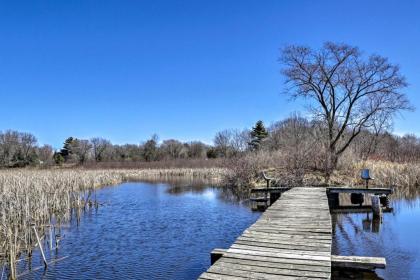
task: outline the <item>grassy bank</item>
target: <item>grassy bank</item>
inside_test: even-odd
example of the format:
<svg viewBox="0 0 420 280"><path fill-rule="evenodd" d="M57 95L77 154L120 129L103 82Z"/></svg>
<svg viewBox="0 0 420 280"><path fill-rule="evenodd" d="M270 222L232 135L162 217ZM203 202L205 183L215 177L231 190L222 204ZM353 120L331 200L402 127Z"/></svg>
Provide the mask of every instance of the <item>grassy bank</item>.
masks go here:
<svg viewBox="0 0 420 280"><path fill-rule="evenodd" d="M370 186L378 186L411 187L416 187L420 186L420 164L414 163L396 163L380 161L364 161L362 162L356 162L345 167L343 167L339 170L335 172L332 178L332 183L337 184L354 186L363 185L363 181L360 178L360 173L362 169L366 168L370 169L372 175L374 180L370 181Z"/></svg>
<svg viewBox="0 0 420 280"><path fill-rule="evenodd" d="M248 155L231 162L231 171L225 179L230 184L242 189L248 189L257 186L264 186L266 182L262 179L261 172L263 170L271 177L276 178L275 182L279 185L304 186L325 185L325 178L322 170L316 170L304 167L297 164L291 164L283 158L281 154L272 154L268 155L262 152L252 155ZM383 161L363 161L343 160L338 169L334 171L330 178L329 184L334 185L357 186L364 185L364 181L360 179L361 170L366 168L370 169L371 174L375 179L369 183L373 186L391 186L403 188L406 187L416 187L420 186L420 163L398 163Z"/></svg>

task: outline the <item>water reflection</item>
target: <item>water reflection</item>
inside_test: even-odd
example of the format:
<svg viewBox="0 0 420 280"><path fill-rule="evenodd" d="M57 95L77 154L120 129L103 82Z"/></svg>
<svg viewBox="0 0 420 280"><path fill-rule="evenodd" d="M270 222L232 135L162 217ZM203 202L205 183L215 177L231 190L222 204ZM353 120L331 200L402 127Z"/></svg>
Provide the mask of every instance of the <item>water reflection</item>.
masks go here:
<svg viewBox="0 0 420 280"><path fill-rule="evenodd" d="M340 255L351 255L381 257L385 257L387 261L387 268L384 270L380 269L373 273L365 273L350 271L334 271L333 278L338 279L420 279L420 244L418 241L418 233L420 229L420 196L417 187L396 189L391 198L391 204L394 209L393 213L384 213L382 218L376 218L370 213L332 214L333 230L333 254Z"/></svg>
<svg viewBox="0 0 420 280"><path fill-rule="evenodd" d="M418 198L419 200L420 196L420 186L413 186L411 187L395 187L393 188L394 192L391 196L394 200L403 200L407 202L414 202L413 206L418 208L419 204Z"/></svg>
<svg viewBox="0 0 420 280"><path fill-rule="evenodd" d="M333 269L332 272L332 279L338 279L342 280L353 279L376 280L383 280L384 278L379 277L375 272L369 271L359 271L351 270Z"/></svg>
<svg viewBox="0 0 420 280"><path fill-rule="evenodd" d="M215 180L203 178L186 178L180 177L178 178L167 178L158 180L154 180L144 181L150 184L157 185L163 183L168 185L166 192L172 195L182 195L186 193L191 193L202 194L206 192L210 189L217 189L217 198L225 202L235 204L241 204L247 206L251 205L249 201L250 194L248 189L235 188L227 186L220 184L220 180Z"/></svg>
<svg viewBox="0 0 420 280"><path fill-rule="evenodd" d="M44 269L33 270L42 265L40 253L35 251L31 262L19 262L18 269L22 274L19 279L182 279L195 279L210 266L209 253L215 248L228 248L239 235L259 217L259 213L255 213L238 203L228 203L220 198L225 196L222 189L179 180L172 185L157 183L125 183L118 186L101 189L97 193L97 199L105 205L84 213L79 221L72 220L68 228L64 229L59 250L47 252L47 260L66 258Z"/></svg>
<svg viewBox="0 0 420 280"><path fill-rule="evenodd" d="M70 258L57 263L44 272L43 269L23 274L22 279L115 279L124 275L124 279L194 279L209 266L209 253L214 247L226 248L250 225L258 218L259 214L242 205L249 197L248 191L239 191L233 188L219 187L218 183L200 179L193 180L177 178L165 181L144 183L130 183L97 191L97 198L102 203L97 212L93 210L85 213L80 221L74 221L63 233L63 241L59 251L46 256L52 260L67 256ZM333 254L385 257L387 261L387 268L376 273L334 270L332 279L420 279L420 243L417 236L420 231L420 188L397 188L391 198L394 213L384 213L382 219L374 218L371 213L332 214L333 230ZM22 261L19 268L21 272L42 265L39 254L35 253L31 263ZM339 199L343 204L351 204L348 196ZM80 227L74 224L80 222Z"/></svg>

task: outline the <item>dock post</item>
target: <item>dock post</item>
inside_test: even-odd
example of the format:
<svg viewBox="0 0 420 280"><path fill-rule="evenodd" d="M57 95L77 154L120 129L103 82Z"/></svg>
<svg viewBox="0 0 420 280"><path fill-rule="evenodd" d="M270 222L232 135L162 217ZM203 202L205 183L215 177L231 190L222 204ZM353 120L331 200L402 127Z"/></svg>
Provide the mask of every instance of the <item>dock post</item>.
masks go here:
<svg viewBox="0 0 420 280"><path fill-rule="evenodd" d="M266 184L265 199L265 207L268 208L268 196L270 185L270 181L272 178L266 176L265 172L263 170L262 175L262 177L266 180Z"/></svg>
<svg viewBox="0 0 420 280"><path fill-rule="evenodd" d="M276 201L279 197L280 199L281 193L277 193L271 192L270 195L270 205L274 204L275 200Z"/></svg>
<svg viewBox="0 0 420 280"><path fill-rule="evenodd" d="M267 178L266 181L266 186L265 199L266 209L268 206L268 196L270 184L270 179Z"/></svg>
<svg viewBox="0 0 420 280"><path fill-rule="evenodd" d="M377 217L381 217L382 211L380 200L379 196L377 195L372 195L371 198L371 203L372 207L373 215Z"/></svg>
<svg viewBox="0 0 420 280"><path fill-rule="evenodd" d="M327 194L328 198L329 205L331 209L338 208L340 203L339 197L339 193L329 193Z"/></svg>

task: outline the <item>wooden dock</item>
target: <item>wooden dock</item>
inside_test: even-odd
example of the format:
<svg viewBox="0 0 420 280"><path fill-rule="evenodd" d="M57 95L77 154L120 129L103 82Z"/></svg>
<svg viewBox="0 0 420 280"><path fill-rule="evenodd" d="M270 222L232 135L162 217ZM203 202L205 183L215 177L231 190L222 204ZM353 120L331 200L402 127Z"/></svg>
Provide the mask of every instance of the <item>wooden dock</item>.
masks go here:
<svg viewBox="0 0 420 280"><path fill-rule="evenodd" d="M199 279L223 279L230 280L253 279L331 279L331 264L332 258L331 254L332 234L331 217L325 188L308 188L294 188L283 193L281 197L265 211L259 219L241 235L229 249L217 253L221 256Z"/></svg>
<svg viewBox="0 0 420 280"><path fill-rule="evenodd" d="M327 193L330 194L349 193L368 194L385 195L389 195L393 193L393 189L391 188L365 188L345 187L328 187L327 189Z"/></svg>

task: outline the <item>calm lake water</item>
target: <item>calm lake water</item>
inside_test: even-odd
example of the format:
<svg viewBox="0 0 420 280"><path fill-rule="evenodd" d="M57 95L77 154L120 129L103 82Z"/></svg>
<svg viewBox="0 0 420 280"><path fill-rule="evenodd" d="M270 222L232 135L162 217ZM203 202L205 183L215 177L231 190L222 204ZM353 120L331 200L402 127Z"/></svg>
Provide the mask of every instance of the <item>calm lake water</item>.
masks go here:
<svg viewBox="0 0 420 280"><path fill-rule="evenodd" d="M57 252L48 253L47 259L68 257L50 266L46 271L41 269L28 273L29 263L21 263L18 269L19 273L26 272L20 279L195 279L210 266L210 253L213 248L228 248L243 231L258 219L260 213L251 211L247 206L237 203L237 195L220 188L214 188L198 183L155 184L151 183L127 183L102 189L97 192L97 199L104 204L97 211L93 210L84 214L78 226L74 220L63 232L63 239ZM352 255L386 257L388 267L375 273L333 272L333 279L420 279L420 200L419 187L400 191L392 196L391 206L395 209L392 213L384 213L383 220L373 219L372 214L332 214L334 236L333 245L333 253L339 255ZM32 269L43 266L38 252L33 256Z"/></svg>
<svg viewBox="0 0 420 280"><path fill-rule="evenodd" d="M382 220L378 219L373 219L372 214L336 214L332 215L334 233L333 248L333 254L385 257L387 262L387 268L384 270L380 269L376 270L376 275L368 273L354 275L353 273L347 274L342 272L340 276L356 279L420 279L420 196L418 196L418 189L414 187L405 194L400 193L392 196L392 201L391 205L394 209L393 213L384 213Z"/></svg>
<svg viewBox="0 0 420 280"><path fill-rule="evenodd" d="M247 207L229 201L220 189L203 187L190 188L172 187L166 184L126 183L118 186L101 189L97 193L98 201L106 203L96 211L94 210L82 216L79 226L73 222L71 226L63 231L64 235L57 255L48 256L49 259L67 256L69 257L52 265L47 270L41 269L24 275L19 279L195 279L210 266L210 251L215 248L227 248L249 226L259 217L259 213L253 212ZM34 255L32 268L42 265L39 257ZM19 273L26 271L29 264L20 264Z"/></svg>

